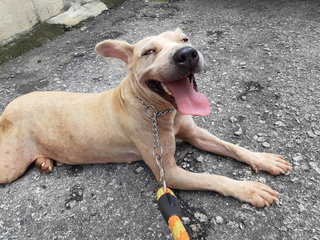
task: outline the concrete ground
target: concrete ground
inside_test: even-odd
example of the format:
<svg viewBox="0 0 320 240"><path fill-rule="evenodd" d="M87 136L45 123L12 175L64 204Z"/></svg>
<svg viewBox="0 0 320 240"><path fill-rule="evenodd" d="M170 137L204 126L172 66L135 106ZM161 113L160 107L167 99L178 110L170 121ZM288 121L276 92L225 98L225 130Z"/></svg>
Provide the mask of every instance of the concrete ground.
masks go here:
<svg viewBox="0 0 320 240"><path fill-rule="evenodd" d="M146 36L160 33L180 26L190 37L192 42L204 55L206 62L205 71L197 76L198 87L212 102L212 113L209 117L195 118L196 122L225 140L244 146L252 150L272 152L282 154L294 165L291 172L283 176L274 177L265 173L256 174L247 166L227 158L200 151L185 143L178 143L176 157L178 164L192 171L215 173L241 180L254 180L268 184L281 193L280 202L267 208L257 209L230 197L224 197L212 192L186 191L175 191L181 201L187 227L192 239L320 239L320 164L319 160L320 134L319 122L320 118L320 6L319 1L302 1L214 0L188 0L174 1L170 4L130 0L121 6L106 12L78 29L74 29L36 49L0 66L0 111L17 96L33 91L59 90L81 92L100 92L116 86L125 74L123 64L117 60L97 58L93 50L95 44L103 39L116 38L134 42ZM142 161L132 164L113 164L57 167L51 174L40 173L32 166L23 177L11 184L0 186L0 239L106 239L115 240L170 239L170 235L164 222L158 211L154 198L157 185L152 173Z"/></svg>

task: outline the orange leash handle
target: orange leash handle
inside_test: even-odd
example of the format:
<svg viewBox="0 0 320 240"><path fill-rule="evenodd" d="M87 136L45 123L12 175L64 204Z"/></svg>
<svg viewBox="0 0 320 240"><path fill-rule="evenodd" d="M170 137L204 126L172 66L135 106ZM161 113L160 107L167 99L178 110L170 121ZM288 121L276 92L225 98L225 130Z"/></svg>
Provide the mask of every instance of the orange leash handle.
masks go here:
<svg viewBox="0 0 320 240"><path fill-rule="evenodd" d="M180 205L178 200L174 194L171 189L167 188L165 193L163 188L160 188L157 192L157 198L159 209L162 214L164 218L168 224L169 229L172 234L174 240L190 240L189 236L181 220L181 210Z"/></svg>

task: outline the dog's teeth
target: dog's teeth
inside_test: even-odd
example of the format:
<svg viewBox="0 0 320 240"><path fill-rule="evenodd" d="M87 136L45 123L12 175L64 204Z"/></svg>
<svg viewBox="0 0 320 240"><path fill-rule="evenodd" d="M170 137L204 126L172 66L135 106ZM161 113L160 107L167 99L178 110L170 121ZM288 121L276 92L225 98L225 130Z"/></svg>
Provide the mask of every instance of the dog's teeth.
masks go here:
<svg viewBox="0 0 320 240"><path fill-rule="evenodd" d="M162 84L161 84L164 90L168 95L172 96L172 94L170 90L168 89L166 85Z"/></svg>

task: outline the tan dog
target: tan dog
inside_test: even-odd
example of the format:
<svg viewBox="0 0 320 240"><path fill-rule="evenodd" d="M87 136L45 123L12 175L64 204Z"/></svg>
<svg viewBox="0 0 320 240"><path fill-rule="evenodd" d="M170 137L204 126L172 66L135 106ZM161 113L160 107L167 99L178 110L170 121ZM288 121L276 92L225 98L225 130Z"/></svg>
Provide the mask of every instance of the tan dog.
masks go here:
<svg viewBox="0 0 320 240"><path fill-rule="evenodd" d="M154 105L159 111L173 107L178 110L157 118L160 142L164 149L163 158L167 184L173 188L191 190L212 190L226 196L232 196L258 207L267 206L277 200L278 193L267 186L257 182L239 181L216 175L194 173L184 170L176 165L174 155L176 148L175 137L182 139L203 150L231 157L248 164L256 171L263 170L275 175L282 174L291 169L291 165L280 156L268 153L253 152L221 140L195 125L190 115L208 115L210 111L208 100L201 94L197 92L194 74L201 71L203 63L202 55L190 45L187 36L178 29L173 32L166 32L156 36L146 38L133 45L122 41L108 40L97 44L96 51L100 56L118 58L125 62L129 73L117 88L100 94L89 94L58 92L35 92L18 98L9 104L0 118L0 183L10 183L23 174L32 161L43 171L48 172L53 169L53 160L69 164L79 164L121 162L131 162L143 159L159 180L159 169L152 154L153 148L151 122L144 112L144 108L136 97L140 97L145 103Z"/></svg>

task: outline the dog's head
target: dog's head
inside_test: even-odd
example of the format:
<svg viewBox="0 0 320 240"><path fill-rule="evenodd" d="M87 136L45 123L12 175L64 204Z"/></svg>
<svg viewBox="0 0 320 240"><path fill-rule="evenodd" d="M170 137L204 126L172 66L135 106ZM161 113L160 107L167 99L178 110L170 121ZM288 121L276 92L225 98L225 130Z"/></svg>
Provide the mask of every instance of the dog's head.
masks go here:
<svg viewBox="0 0 320 240"><path fill-rule="evenodd" d="M98 55L105 57L113 57L118 58L125 62L129 71L132 73L139 86L150 96L155 94L173 105L182 114L206 116L210 113L210 107L207 98L202 94L197 92L197 86L194 75L202 70L203 66L203 58L200 52L192 47L187 36L179 29L163 33L157 36L148 37L138 42L134 45L128 44L127 42L114 40L108 40L98 43L95 49Z"/></svg>

